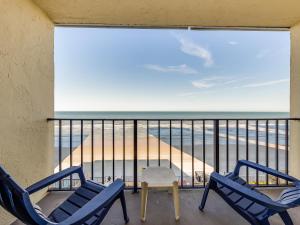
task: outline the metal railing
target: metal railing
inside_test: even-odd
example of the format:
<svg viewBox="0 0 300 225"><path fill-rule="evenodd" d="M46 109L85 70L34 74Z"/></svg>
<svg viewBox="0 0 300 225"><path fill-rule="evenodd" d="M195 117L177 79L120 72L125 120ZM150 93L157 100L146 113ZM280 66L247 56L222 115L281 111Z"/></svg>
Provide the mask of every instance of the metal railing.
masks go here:
<svg viewBox="0 0 300 225"><path fill-rule="evenodd" d="M237 160L242 159L250 160L287 173L289 165L289 125L291 120L300 120L295 118L243 118L235 119L231 118L225 119L103 119L51 118L47 121L53 121L55 129L54 133L55 141L55 158L54 173L75 165L81 165L87 177L101 183L105 183L120 178L126 182L127 188L131 188L135 193L140 186L139 179L143 168L150 166L162 166L172 168L177 177L181 188L196 188L205 186L211 172L214 171L225 174L233 170ZM241 170L241 175L249 184L261 186L272 186L287 185L284 181L266 175L250 169ZM79 182L77 177L71 176L56 184L50 189L54 190L72 190Z"/></svg>

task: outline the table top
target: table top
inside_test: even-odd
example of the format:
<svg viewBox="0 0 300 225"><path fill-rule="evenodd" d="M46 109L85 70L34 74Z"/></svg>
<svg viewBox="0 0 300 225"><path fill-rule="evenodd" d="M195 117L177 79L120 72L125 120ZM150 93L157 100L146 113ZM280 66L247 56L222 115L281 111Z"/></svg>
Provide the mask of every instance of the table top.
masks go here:
<svg viewBox="0 0 300 225"><path fill-rule="evenodd" d="M168 168L162 167L149 167L145 169L142 171L141 182L146 182L148 185L148 187L172 187L174 182L178 182L177 178L172 170Z"/></svg>

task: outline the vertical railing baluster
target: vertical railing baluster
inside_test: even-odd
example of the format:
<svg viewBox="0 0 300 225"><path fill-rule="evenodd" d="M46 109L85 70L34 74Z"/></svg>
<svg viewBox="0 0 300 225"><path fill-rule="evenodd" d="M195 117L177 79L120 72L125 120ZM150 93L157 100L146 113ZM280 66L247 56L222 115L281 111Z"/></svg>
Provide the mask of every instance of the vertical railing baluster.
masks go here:
<svg viewBox="0 0 300 225"><path fill-rule="evenodd" d="M269 120L266 120L266 157L265 155L266 159L266 166L269 167ZM268 186L269 182L269 177L267 173L266 175L266 183Z"/></svg>
<svg viewBox="0 0 300 225"><path fill-rule="evenodd" d="M226 173L230 172L229 171L229 122L230 121L226 120Z"/></svg>
<svg viewBox="0 0 300 225"><path fill-rule="evenodd" d="M125 146L126 142L124 141L126 141L126 137L125 124L125 120L123 120L123 182L126 182L125 176L126 176L125 168L126 169L125 165L126 167L125 162L126 164L125 159Z"/></svg>
<svg viewBox="0 0 300 225"><path fill-rule="evenodd" d="M149 120L147 120L147 135L146 133L147 137L147 167L149 167Z"/></svg>
<svg viewBox="0 0 300 225"><path fill-rule="evenodd" d="M69 151L70 155L70 167L74 166L73 165L73 142L72 138L73 140L72 127L72 120L68 121L70 122L69 127L70 125L69 129L70 127L70 147ZM73 177L71 174L70 179L70 190L74 189L73 188Z"/></svg>
<svg viewBox="0 0 300 225"><path fill-rule="evenodd" d="M289 153L288 155L289 147L289 122L287 119L285 122L285 170L286 174L289 174ZM286 181L286 184L288 184L288 181Z"/></svg>
<svg viewBox="0 0 300 225"><path fill-rule="evenodd" d="M91 120L91 179L94 180L94 120Z"/></svg>
<svg viewBox="0 0 300 225"><path fill-rule="evenodd" d="M203 152L202 150L203 158L203 186L205 186L206 182L206 138L205 129L206 123L204 119L202 122L202 146Z"/></svg>
<svg viewBox="0 0 300 225"><path fill-rule="evenodd" d="M276 130L275 142L276 148L276 169L278 172L279 168L279 131L278 127L279 125L279 121L277 118L275 122ZM276 179L276 185L278 185L279 180L277 176Z"/></svg>
<svg viewBox="0 0 300 225"><path fill-rule="evenodd" d="M105 138L104 140L105 136L105 128L104 130L105 123L103 119L102 121L102 182L104 185L105 179L105 170L104 172L105 168L104 164L105 150Z"/></svg>
<svg viewBox="0 0 300 225"><path fill-rule="evenodd" d="M256 163L260 162L259 161L259 132L258 121L257 119L255 124L256 126ZM257 169L256 171L256 184L258 187L259 183L259 173Z"/></svg>
<svg viewBox="0 0 300 225"><path fill-rule="evenodd" d="M215 170L218 174L219 172L219 120L214 120L214 162Z"/></svg>
<svg viewBox="0 0 300 225"><path fill-rule="evenodd" d="M170 150L169 148L170 153L169 151L170 157L169 155L170 158L170 162L169 160L170 165L169 166L171 170L172 166L172 120L170 120L169 129L170 143Z"/></svg>
<svg viewBox="0 0 300 225"><path fill-rule="evenodd" d="M181 148L181 187L183 187L183 122L184 121L180 120L180 133L181 145L180 150Z"/></svg>
<svg viewBox="0 0 300 225"><path fill-rule="evenodd" d="M138 136L137 125L137 120L134 120L134 125L133 123L134 128L134 132L133 136L134 140L133 139L134 145L134 168L133 166L134 182L133 193L137 193L138 191L138 167L137 162L138 158L137 145L138 139L137 141Z"/></svg>
<svg viewBox="0 0 300 225"><path fill-rule="evenodd" d="M239 159L239 120L236 120L236 161L240 160Z"/></svg>
<svg viewBox="0 0 300 225"><path fill-rule="evenodd" d="M63 121L59 120L59 139L58 141L59 147L58 151L59 149L59 172L62 171L62 122ZM62 189L62 183L60 179L59 184L59 189Z"/></svg>
<svg viewBox="0 0 300 225"><path fill-rule="evenodd" d="M192 122L192 187L194 187L194 120L190 121Z"/></svg>
<svg viewBox="0 0 300 225"><path fill-rule="evenodd" d="M160 158L160 138L161 140L160 133L160 120L158 120L158 166L160 167L161 162L159 161L161 161Z"/></svg>
<svg viewBox="0 0 300 225"><path fill-rule="evenodd" d="M250 121L246 120L246 160L249 160L249 122ZM247 166L246 171L246 180L248 184L249 182L249 169Z"/></svg>
<svg viewBox="0 0 300 225"><path fill-rule="evenodd" d="M115 120L112 120L112 152L113 156L112 165L112 179L114 182L115 178Z"/></svg>
<svg viewBox="0 0 300 225"><path fill-rule="evenodd" d="M81 150L81 167L83 167L83 120L80 120L80 127L81 125L80 130L80 136Z"/></svg>

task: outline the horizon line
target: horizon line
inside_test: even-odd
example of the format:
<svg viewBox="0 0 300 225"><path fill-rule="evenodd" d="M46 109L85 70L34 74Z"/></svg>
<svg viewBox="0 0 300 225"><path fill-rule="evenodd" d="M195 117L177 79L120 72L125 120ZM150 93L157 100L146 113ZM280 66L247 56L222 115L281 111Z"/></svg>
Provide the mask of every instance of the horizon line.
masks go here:
<svg viewBox="0 0 300 225"><path fill-rule="evenodd" d="M83 110L56 110L53 112L211 112L217 112L234 113L251 112L255 113L259 112L260 113L290 113L290 111L257 111L253 110L249 111L230 111L224 110L226 111L209 110L205 111L191 110L154 110L99 110L87 110L81 111Z"/></svg>

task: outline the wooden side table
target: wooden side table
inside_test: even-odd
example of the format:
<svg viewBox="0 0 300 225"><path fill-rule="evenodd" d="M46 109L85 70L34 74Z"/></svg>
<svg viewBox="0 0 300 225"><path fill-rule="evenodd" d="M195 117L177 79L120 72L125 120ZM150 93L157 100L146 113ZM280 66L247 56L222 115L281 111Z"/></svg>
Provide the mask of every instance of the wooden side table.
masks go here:
<svg viewBox="0 0 300 225"><path fill-rule="evenodd" d="M173 193L173 198L175 213L175 219L179 221L180 215L179 193L178 190L178 182L176 177L173 171L170 169L162 167L148 167L142 172L141 183L142 190L141 191L141 220L144 222L146 219L146 211L147 203L148 191L150 188L153 189L159 189L157 190L166 189L171 189Z"/></svg>

